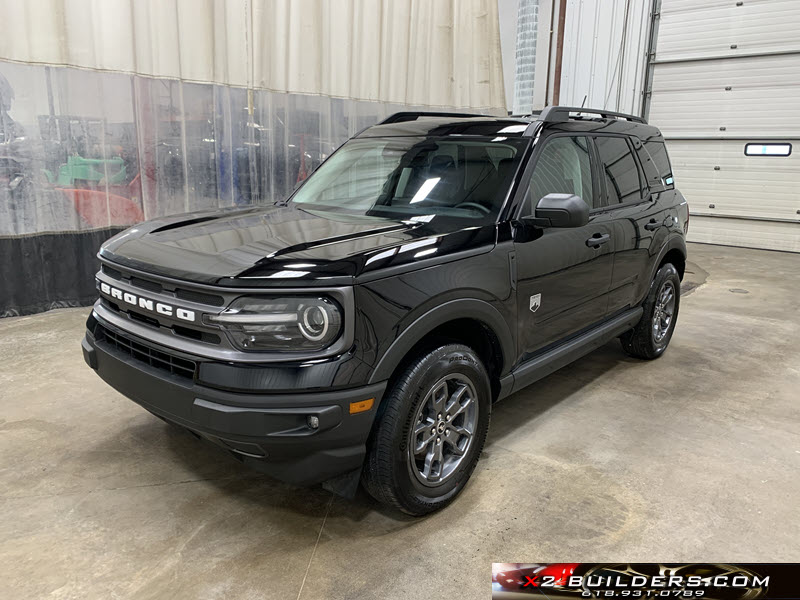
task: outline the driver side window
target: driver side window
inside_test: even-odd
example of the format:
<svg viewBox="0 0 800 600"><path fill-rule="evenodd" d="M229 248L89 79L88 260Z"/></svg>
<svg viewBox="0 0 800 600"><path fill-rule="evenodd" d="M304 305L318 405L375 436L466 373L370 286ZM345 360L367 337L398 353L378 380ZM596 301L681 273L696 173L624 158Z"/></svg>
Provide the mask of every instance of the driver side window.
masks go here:
<svg viewBox="0 0 800 600"><path fill-rule="evenodd" d="M588 205L590 209L598 207L593 194L590 156L587 136L560 136L548 140L535 165L523 211L523 216L532 214L534 208L540 199L550 193L565 193L580 196Z"/></svg>

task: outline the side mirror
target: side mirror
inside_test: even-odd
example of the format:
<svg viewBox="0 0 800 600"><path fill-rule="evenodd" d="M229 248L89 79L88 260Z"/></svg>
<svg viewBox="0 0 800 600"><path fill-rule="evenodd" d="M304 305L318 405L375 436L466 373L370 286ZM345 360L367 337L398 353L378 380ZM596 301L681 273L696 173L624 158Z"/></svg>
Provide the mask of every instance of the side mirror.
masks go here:
<svg viewBox="0 0 800 600"><path fill-rule="evenodd" d="M589 207L578 195L559 193L550 193L539 200L535 207L534 214L526 219L530 219L537 225L544 227L573 228L585 226L589 220Z"/></svg>

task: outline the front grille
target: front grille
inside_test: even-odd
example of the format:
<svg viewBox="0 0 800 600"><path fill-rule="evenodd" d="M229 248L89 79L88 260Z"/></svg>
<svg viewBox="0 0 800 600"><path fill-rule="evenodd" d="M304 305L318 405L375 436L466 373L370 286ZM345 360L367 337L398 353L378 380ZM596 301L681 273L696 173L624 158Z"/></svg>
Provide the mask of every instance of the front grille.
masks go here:
<svg viewBox="0 0 800 600"><path fill-rule="evenodd" d="M211 305L214 306L223 306L225 302L223 297L218 295L198 292L179 288L176 288L175 293L177 298L198 303Z"/></svg>
<svg viewBox="0 0 800 600"><path fill-rule="evenodd" d="M226 300L221 296L216 294L201 292L176 286L174 288L169 285L165 287L160 282L142 278L132 274L128 274L102 263L101 268L102 272L112 278L150 292L171 295L179 299L214 306L223 306Z"/></svg>
<svg viewBox="0 0 800 600"><path fill-rule="evenodd" d="M163 293L163 288L161 284L143 279L139 278L140 277L131 276L129 281L131 285L156 293Z"/></svg>
<svg viewBox="0 0 800 600"><path fill-rule="evenodd" d="M135 274L122 267L117 268L101 263L101 273L132 288L121 288L146 300L163 302L180 307L181 301L192 302L195 306L183 306L188 310L192 310L200 317L205 312L213 312L215 307L220 307L226 305L226 298L222 295L183 287L174 282L145 274ZM156 329L167 329L178 336L211 345L222 345L222 339L217 329L206 325L198 318L190 323L181 321L171 314L160 313L138 303L134 304L122 300L116 301L101 295L101 303L121 316ZM159 297L149 296L157 293Z"/></svg>
<svg viewBox="0 0 800 600"><path fill-rule="evenodd" d="M101 267L102 272L111 277L118 280L122 280L122 273L118 270L108 266L109 265L102 264Z"/></svg>
<svg viewBox="0 0 800 600"><path fill-rule="evenodd" d="M154 368L162 370L183 378L193 379L196 371L196 363L170 354L132 340L126 336L106 328L97 324L95 331L96 340L107 344L113 348L129 356Z"/></svg>
<svg viewBox="0 0 800 600"><path fill-rule="evenodd" d="M171 329L176 335L204 343L218 345L222 342L218 334L197 329L194 329L176 324L163 323L151 315L147 315L127 308L122 308L117 304L106 298L101 296L100 301L102 305L123 316L127 315L130 319L157 329Z"/></svg>

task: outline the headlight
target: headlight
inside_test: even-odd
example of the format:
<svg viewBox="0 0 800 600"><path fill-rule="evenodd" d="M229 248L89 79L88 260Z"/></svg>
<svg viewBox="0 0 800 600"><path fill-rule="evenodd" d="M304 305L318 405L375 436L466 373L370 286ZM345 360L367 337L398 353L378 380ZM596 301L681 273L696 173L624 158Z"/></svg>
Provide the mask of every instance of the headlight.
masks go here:
<svg viewBox="0 0 800 600"><path fill-rule="evenodd" d="M258 298L238 298L224 311L218 315L205 315L204 319L209 324L221 326L228 334L234 344L241 349L251 351L295 351L324 349L338 338L342 329L342 313L337 303L327 297L302 297Z"/></svg>

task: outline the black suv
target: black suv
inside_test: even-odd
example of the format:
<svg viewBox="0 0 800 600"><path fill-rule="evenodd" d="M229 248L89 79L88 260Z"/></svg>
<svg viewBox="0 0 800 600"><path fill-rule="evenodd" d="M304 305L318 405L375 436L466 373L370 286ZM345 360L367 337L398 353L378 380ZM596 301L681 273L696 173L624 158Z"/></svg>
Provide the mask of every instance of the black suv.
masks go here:
<svg viewBox="0 0 800 600"><path fill-rule="evenodd" d="M463 489L476 464L487 435L491 405L618 336L628 354L650 360L664 353L674 330L686 257L687 203L675 188L662 135L639 117L602 111L552 106L526 119L435 113L398 113L347 141L286 200L272 206L198 213L148 221L111 238L100 250L99 293L82 346L86 361L106 382L154 414L211 441L276 478L298 484L318 483L345 496L353 494L360 480L376 499L417 516L446 506Z"/></svg>

